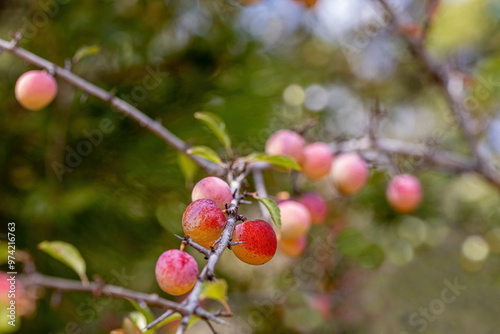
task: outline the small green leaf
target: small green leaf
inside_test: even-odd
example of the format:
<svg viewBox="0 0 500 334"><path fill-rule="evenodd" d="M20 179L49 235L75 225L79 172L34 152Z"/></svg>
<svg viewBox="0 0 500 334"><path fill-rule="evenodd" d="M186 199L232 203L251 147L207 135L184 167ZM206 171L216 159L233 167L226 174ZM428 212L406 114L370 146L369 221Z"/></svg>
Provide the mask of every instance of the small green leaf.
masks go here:
<svg viewBox="0 0 500 334"><path fill-rule="evenodd" d="M140 334L141 332L141 328L145 328L147 326L147 322L145 317L142 313L136 311L132 312L128 315L129 316L124 318L122 323L122 327L124 334ZM149 331L145 333L150 333Z"/></svg>
<svg viewBox="0 0 500 334"><path fill-rule="evenodd" d="M262 198L256 197L256 199L260 202L266 207L270 214L273 221L278 228L282 227L281 226L281 221L280 210L278 206L272 199L266 198Z"/></svg>
<svg viewBox="0 0 500 334"><path fill-rule="evenodd" d="M254 153L246 157L248 160L254 162L266 162L278 167L284 168L288 169L289 168L300 171L301 169L297 162L292 158L288 156L284 155L280 155L272 156L262 153Z"/></svg>
<svg viewBox="0 0 500 334"><path fill-rule="evenodd" d="M225 124L221 118L216 115L212 113L206 112L195 112L194 117L206 124L224 146L229 155L232 155L231 144L231 140L227 132Z"/></svg>
<svg viewBox="0 0 500 334"><path fill-rule="evenodd" d="M375 244L371 244L367 246L358 254L357 259L362 266L367 269L375 269L379 267L383 263L385 256L384 252L381 247Z"/></svg>
<svg viewBox="0 0 500 334"><path fill-rule="evenodd" d="M231 311L227 302L227 294L228 286L226 280L220 279L214 282L205 281L202 286L200 294L200 300L206 299L210 299L215 300L221 303L225 308L227 313L230 313Z"/></svg>
<svg viewBox="0 0 500 334"><path fill-rule="evenodd" d="M84 46L77 50L74 56L73 57L72 61L75 65L77 63L82 59L89 56L99 53L100 49L100 47L96 45L91 45L93 46Z"/></svg>
<svg viewBox="0 0 500 334"><path fill-rule="evenodd" d="M146 323L150 323L154 321L155 319L154 315L146 304L145 307L142 307L135 302L135 301L131 299L127 299L133 306L136 310L136 311L141 313L145 318L146 319ZM156 329L152 327L152 329L146 332L147 333L152 333L152 334L156 333ZM142 327L143 328L147 326Z"/></svg>
<svg viewBox="0 0 500 334"><path fill-rule="evenodd" d="M192 155L196 155L208 160L214 162L218 164L222 164L222 162L219 156L214 150L209 147L205 146L193 146L187 150L187 153Z"/></svg>
<svg viewBox="0 0 500 334"><path fill-rule="evenodd" d="M351 256L355 256L361 253L365 247L366 243L363 235L358 231L354 229L346 229L341 232L337 240L338 248L340 252L346 255Z"/></svg>
<svg viewBox="0 0 500 334"><path fill-rule="evenodd" d="M178 156L178 162L180 169L183 174L186 181L187 186L191 186L195 177L199 167L198 166L189 156L183 153L179 153Z"/></svg>
<svg viewBox="0 0 500 334"><path fill-rule="evenodd" d="M77 248L70 244L62 241L43 241L38 244L38 248L56 259L62 262L71 268L77 273L81 280L85 285L88 285L88 279L86 275L86 265L85 261L81 255Z"/></svg>
<svg viewBox="0 0 500 334"><path fill-rule="evenodd" d="M227 283L224 279L220 279L214 282L208 281L203 282L200 294L200 299L208 298L219 301L227 301L227 293L228 287Z"/></svg>

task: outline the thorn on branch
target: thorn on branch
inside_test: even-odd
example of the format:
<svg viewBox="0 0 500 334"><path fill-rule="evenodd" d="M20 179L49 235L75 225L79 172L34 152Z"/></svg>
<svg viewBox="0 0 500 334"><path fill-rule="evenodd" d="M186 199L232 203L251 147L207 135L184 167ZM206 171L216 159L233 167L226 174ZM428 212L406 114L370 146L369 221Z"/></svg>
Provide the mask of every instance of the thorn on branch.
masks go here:
<svg viewBox="0 0 500 334"><path fill-rule="evenodd" d="M99 298L102 294L103 290L104 289L106 285L104 279L101 277L97 275L96 275L93 277L95 285L93 289L92 293L95 298Z"/></svg>
<svg viewBox="0 0 500 334"><path fill-rule="evenodd" d="M228 246L229 249L231 249L231 247L237 245L247 243L244 241L240 241L238 242L230 242Z"/></svg>
<svg viewBox="0 0 500 334"><path fill-rule="evenodd" d="M16 48L18 47L21 40L23 36L23 32L20 30L16 31L11 31L10 34L12 38L11 45L12 48Z"/></svg>

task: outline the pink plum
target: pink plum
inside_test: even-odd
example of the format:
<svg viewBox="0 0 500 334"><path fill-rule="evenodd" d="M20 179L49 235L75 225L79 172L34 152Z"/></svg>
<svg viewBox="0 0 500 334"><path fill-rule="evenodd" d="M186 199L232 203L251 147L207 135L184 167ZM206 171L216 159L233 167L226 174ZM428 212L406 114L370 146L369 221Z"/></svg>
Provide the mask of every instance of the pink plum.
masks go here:
<svg viewBox="0 0 500 334"><path fill-rule="evenodd" d="M183 251L174 249L164 252L157 261L155 271L156 278L159 285L162 290L172 295L181 295L192 289L196 282L199 274L198 266L194 258L189 254Z"/></svg>
<svg viewBox="0 0 500 334"><path fill-rule="evenodd" d="M43 108L53 101L57 93L58 88L55 80L51 75L44 71L33 70L25 73L20 76L16 83L15 90L15 96L19 103L25 108L31 110L38 110Z"/></svg>
<svg viewBox="0 0 500 334"><path fill-rule="evenodd" d="M277 237L272 227L266 221L260 220L254 221L247 221L236 226L233 232L232 239L233 242L244 242L240 244L232 246L232 249L237 258L246 263L254 265L260 265L266 263L272 259L276 252L277 246Z"/></svg>
<svg viewBox="0 0 500 334"><path fill-rule="evenodd" d="M278 246L281 252L286 255L292 257L297 257L301 255L304 251L307 245L307 239L306 235L302 235L297 238L293 239L287 239L281 238L278 242Z"/></svg>
<svg viewBox="0 0 500 334"><path fill-rule="evenodd" d="M311 216L311 222L314 224L319 224L325 220L328 213L328 209L326 201L317 193L310 192L302 195L299 201L301 203L307 208Z"/></svg>
<svg viewBox="0 0 500 334"><path fill-rule="evenodd" d="M309 231L311 223L311 216L307 208L302 204L298 202L291 200L287 200L289 201L279 202L278 206L280 210L281 220L282 225L280 231L282 238L287 239L295 239L305 234Z"/></svg>
<svg viewBox="0 0 500 334"><path fill-rule="evenodd" d="M226 217L222 211L212 199L200 199L191 203L186 209L183 215L182 222L183 229L185 234L190 236L190 238L196 242L202 243L217 240L220 236L226 224Z"/></svg>
<svg viewBox="0 0 500 334"><path fill-rule="evenodd" d="M295 159L297 163L301 162L303 158L304 140L300 135L295 132L290 130L282 129L273 134L266 142L265 152L269 155L286 155L291 157Z"/></svg>
<svg viewBox="0 0 500 334"><path fill-rule="evenodd" d="M422 190L420 182L415 176L408 174L402 174L394 177L387 187L386 196L389 203L394 210L401 213L410 213L417 209L421 202L422 198Z"/></svg>
<svg viewBox="0 0 500 334"><path fill-rule="evenodd" d="M369 173L368 167L364 159L355 153L345 153L336 157L332 164L330 175L338 191L344 195L354 195L363 189L368 179Z"/></svg>
<svg viewBox="0 0 500 334"><path fill-rule="evenodd" d="M195 201L199 199L210 199L216 202L217 206L221 209L225 209L225 205L230 205L232 198L232 194L231 190L229 186L226 182L221 179L217 177L206 177L199 181L194 187L192 193L192 201Z"/></svg>
<svg viewBox="0 0 500 334"><path fill-rule="evenodd" d="M326 144L322 142L316 142L306 146L303 151L303 157L301 165L302 173L306 176L311 179L319 179L325 176L329 173L332 164L333 158L333 153L330 147Z"/></svg>

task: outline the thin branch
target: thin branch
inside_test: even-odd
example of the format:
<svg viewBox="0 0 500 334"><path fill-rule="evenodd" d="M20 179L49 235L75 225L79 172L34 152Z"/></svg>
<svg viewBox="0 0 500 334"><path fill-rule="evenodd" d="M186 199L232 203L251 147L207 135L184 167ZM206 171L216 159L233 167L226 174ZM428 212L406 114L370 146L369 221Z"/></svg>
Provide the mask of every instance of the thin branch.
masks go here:
<svg viewBox="0 0 500 334"><path fill-rule="evenodd" d="M468 110L466 110L463 98L456 96L450 89L449 81L450 75L447 69L435 63L431 58L421 40L415 38L408 34L403 33L402 25L399 19L386 0L377 0L391 16L392 21L397 31L406 43L414 58L422 64L423 68L430 78L432 82L436 83L443 93L452 114L453 114L462 130L469 145L471 151L475 159L473 170L495 185L500 188L500 176L498 172L491 167L481 153L478 137L475 128L474 120Z"/></svg>
<svg viewBox="0 0 500 334"><path fill-rule="evenodd" d="M178 235L174 235L178 238L182 240L184 244L189 245L196 250L207 257L208 258L212 252L212 251L200 245L194 241L188 236L182 237Z"/></svg>
<svg viewBox="0 0 500 334"><path fill-rule="evenodd" d="M348 152L355 151L363 155L370 160L379 160L381 152L391 155L398 155L420 159L437 167L454 172L473 172L475 168L474 162L468 157L442 150L438 150L423 144L415 144L393 139L382 138L378 138L376 147L373 147L372 142L369 137L362 137L362 138L331 144L332 148L335 152Z"/></svg>
<svg viewBox="0 0 500 334"><path fill-rule="evenodd" d="M101 88L96 86L77 75L64 68L58 66L51 62L17 46L16 38L10 42L0 38L0 49L5 51L31 64L43 69L76 87L110 105L117 110L127 116L133 119L141 125L161 138L169 145L178 151L186 153L188 146L186 143L172 133L158 122L152 119L135 107ZM198 156L188 155L209 174L222 176L225 175L225 169L221 166Z"/></svg>
<svg viewBox="0 0 500 334"><path fill-rule="evenodd" d="M49 276L34 272L34 273L21 275L21 280L26 287L32 286L45 288L61 292L83 292L95 294L100 293L98 294L117 299L130 299L139 302L143 302L151 306L166 308L184 314L187 312L186 308L180 304L160 297L156 294L149 294L127 289L119 286L103 284L99 282L91 282L86 286L83 285L81 281L72 280Z"/></svg>

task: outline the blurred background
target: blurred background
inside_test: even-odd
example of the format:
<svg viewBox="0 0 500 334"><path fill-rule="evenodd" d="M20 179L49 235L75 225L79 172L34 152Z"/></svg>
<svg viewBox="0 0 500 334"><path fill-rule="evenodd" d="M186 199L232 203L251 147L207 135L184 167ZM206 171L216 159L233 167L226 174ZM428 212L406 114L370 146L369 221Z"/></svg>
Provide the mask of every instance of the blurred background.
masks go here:
<svg viewBox="0 0 500 334"><path fill-rule="evenodd" d="M225 120L237 155L263 150L266 139L278 129L299 127L312 117L319 122L306 133L307 140L331 142L360 137L366 133L370 109L378 99L386 112L380 124L380 136L416 143L432 143L438 147L468 155L467 146L439 90L427 80L402 41L392 31L387 14L372 0L183 0L84 0L0 0L0 37L8 40L10 30L25 29L21 46L61 66L73 58L73 72L133 104L190 143L210 146L224 156L224 151L207 128L192 116L196 111L211 111ZM303 189L321 192L330 202L330 213L326 223L312 228L306 253L295 260L279 254L269 263L259 267L247 266L226 251L217 268L217 276L228 281L229 304L234 313L230 328L218 327L220 333L428 333L497 333L500 290L500 199L498 190L474 175L436 170L420 162L393 156L393 165L403 172L416 174L424 185L424 204L411 216L396 215L385 201L385 188L390 175L384 166L374 166L368 187L355 197L343 198L335 194L329 182L298 180ZM53 105L35 113L24 109L14 100L14 85L19 75L34 68L6 53L0 56L0 222L16 221L17 248L30 252L40 273L78 280L73 271L36 248L42 240L62 240L74 244L86 259L89 277L99 275L108 282L174 299L159 290L153 273L156 260L163 251L180 246L174 234L182 234L181 215L190 201L191 184L205 176L154 135L104 104L59 80L59 93ZM493 0L442 0L434 10L425 43L433 58L454 68L453 89L464 94L481 130L481 148L497 165L500 146L499 88L500 84L500 2ZM132 307L126 301L93 299L89 294L65 293L58 307L51 307L51 292L46 292L37 303L36 313L22 319L21 333L106 333L119 326ZM429 1L391 1L410 34L420 29L410 22L424 22L429 14ZM71 168L60 169L89 132L103 135L87 156L80 156ZM291 190L290 174L269 171L265 173L269 194ZM244 208L244 214L255 219L261 217L256 204ZM205 323L193 325L192 333L208 333ZM120 281L116 273L124 273L132 278ZM192 251L201 266L205 261ZM174 326L158 332L175 332Z"/></svg>

